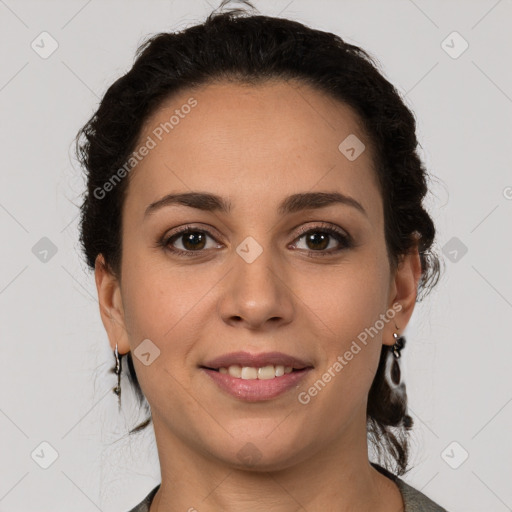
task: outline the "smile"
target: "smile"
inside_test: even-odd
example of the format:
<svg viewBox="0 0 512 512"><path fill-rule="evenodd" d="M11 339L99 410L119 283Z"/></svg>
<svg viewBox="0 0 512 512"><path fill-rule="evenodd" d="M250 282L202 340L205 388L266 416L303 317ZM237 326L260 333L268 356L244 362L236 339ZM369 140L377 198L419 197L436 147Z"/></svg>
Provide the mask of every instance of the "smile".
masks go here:
<svg viewBox="0 0 512 512"><path fill-rule="evenodd" d="M199 367L210 379L220 391L238 399L251 402L271 400L298 386L299 383L313 367L312 363L281 352L269 352L257 354L241 351L222 355L206 362Z"/></svg>
<svg viewBox="0 0 512 512"><path fill-rule="evenodd" d="M232 365L228 367L221 367L217 370L222 374L227 374L233 377L248 380L253 380L257 379L264 380L268 380L283 376L283 375L291 373L294 369L290 366L276 365L269 365L261 367L252 367L246 366Z"/></svg>

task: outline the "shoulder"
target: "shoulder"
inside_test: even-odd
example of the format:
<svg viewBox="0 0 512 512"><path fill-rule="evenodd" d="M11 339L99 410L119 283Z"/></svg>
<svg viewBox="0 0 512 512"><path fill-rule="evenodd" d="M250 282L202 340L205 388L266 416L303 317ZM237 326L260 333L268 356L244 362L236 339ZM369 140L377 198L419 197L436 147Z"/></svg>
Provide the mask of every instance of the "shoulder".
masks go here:
<svg viewBox="0 0 512 512"><path fill-rule="evenodd" d="M406 512L447 512L446 510L419 491L408 484L404 481L397 477L395 481L402 495Z"/></svg>
<svg viewBox="0 0 512 512"><path fill-rule="evenodd" d="M419 491L411 486L401 479L388 472L383 468L379 467L382 472L390 476L397 485L402 495L406 512L447 512L446 510ZM161 484L152 489L146 497L137 505L128 512L148 512L153 499Z"/></svg>
<svg viewBox="0 0 512 512"><path fill-rule="evenodd" d="M404 504L404 512L447 512L446 510L419 491L411 486L394 474L385 468L373 462L371 464L374 468L394 482L400 490Z"/></svg>
<svg viewBox="0 0 512 512"><path fill-rule="evenodd" d="M160 486L160 484L153 489L152 489L148 495L144 498L142 502L141 502L129 511L130 512L149 512L149 509L153 499Z"/></svg>

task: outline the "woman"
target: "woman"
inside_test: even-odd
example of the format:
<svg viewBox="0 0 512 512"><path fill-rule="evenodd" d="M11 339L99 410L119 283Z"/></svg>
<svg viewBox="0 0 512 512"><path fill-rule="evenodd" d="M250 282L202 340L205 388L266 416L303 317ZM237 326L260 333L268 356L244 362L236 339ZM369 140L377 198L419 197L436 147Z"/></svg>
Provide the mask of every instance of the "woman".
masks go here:
<svg viewBox="0 0 512 512"><path fill-rule="evenodd" d="M412 426L399 364L405 331L420 291L433 287L438 277L438 260L430 253L436 229L421 203L427 191L426 172L418 156L414 117L365 52L337 37L285 19L255 16L239 9L210 15L205 23L180 32L156 35L141 48L133 68L109 88L97 112L80 133L79 154L87 173L88 187L82 207L81 240L89 267L94 269L102 319L115 355L119 399L122 359L127 358L129 375L142 403L150 405L151 416L132 433L153 422L163 481L131 512L306 510L401 512L445 510L397 477L406 471L408 460L407 430ZM381 464L368 461L368 439L379 455Z"/></svg>

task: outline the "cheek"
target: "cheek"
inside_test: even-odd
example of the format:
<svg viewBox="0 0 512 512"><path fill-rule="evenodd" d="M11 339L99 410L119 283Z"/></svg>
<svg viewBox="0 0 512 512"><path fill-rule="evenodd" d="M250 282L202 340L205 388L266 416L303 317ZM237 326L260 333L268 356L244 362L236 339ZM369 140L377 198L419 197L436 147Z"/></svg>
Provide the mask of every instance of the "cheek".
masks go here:
<svg viewBox="0 0 512 512"><path fill-rule="evenodd" d="M321 349L322 357L319 368L320 380L314 389L300 389L315 396L311 401L317 401L317 407L325 407L331 410L331 414L342 418L351 412L367 395L377 369L382 347L382 321L379 321L381 315L386 312L388 294L389 268L377 249L373 251L365 251L342 266L330 270L329 275L317 275L315 281L316 287L312 287L309 279L302 284L302 289L307 291L307 295L302 298L314 313L311 317L315 321L318 345Z"/></svg>
<svg viewBox="0 0 512 512"><path fill-rule="evenodd" d="M125 256L123 260L123 302L125 314L125 320L129 334L131 343L136 345L145 338L153 339L159 345L172 338L175 331L183 328L182 322L200 300L202 296L211 285L202 279L198 279L192 268L180 269L170 263L158 253L161 249L151 249L150 253L146 247L137 247L127 239Z"/></svg>
<svg viewBox="0 0 512 512"><path fill-rule="evenodd" d="M198 340L205 337L206 320L212 317L212 304L205 295L219 280L219 276L210 270L200 273L193 266L178 268L160 256L156 258L148 254L147 250L137 255L134 250L123 262L123 302L126 326L131 350L136 357L139 352L137 348L142 341L148 339L158 348L154 351L159 355L148 367L134 356L134 364L142 388L148 398L166 383L172 388L176 383L165 372L178 377L181 384L188 388L190 379L190 361L195 354L194 350Z"/></svg>
<svg viewBox="0 0 512 512"><path fill-rule="evenodd" d="M371 255L371 250L355 254L338 266L332 267L326 271L321 269L303 276L297 285L302 301L316 314L312 317L326 340L333 340L327 343L330 352L334 349L342 350L345 344L359 335L364 329L373 325L387 306L389 287L389 269L386 262L380 257Z"/></svg>
<svg viewBox="0 0 512 512"><path fill-rule="evenodd" d="M199 298L204 294L204 286L195 279L149 263L145 265L131 265L127 258L123 272L123 302L126 326L131 350L134 355L133 360L139 382L145 396L153 406L161 401L161 396L166 396L166 402L171 403L175 409L181 406L181 401L175 396L180 387L176 385L175 379L187 387L188 375L184 364L198 334L197 330L201 324L193 319ZM154 360L148 365L136 356L143 350L137 348L145 340L151 340L145 346ZM190 281L193 285L187 286Z"/></svg>

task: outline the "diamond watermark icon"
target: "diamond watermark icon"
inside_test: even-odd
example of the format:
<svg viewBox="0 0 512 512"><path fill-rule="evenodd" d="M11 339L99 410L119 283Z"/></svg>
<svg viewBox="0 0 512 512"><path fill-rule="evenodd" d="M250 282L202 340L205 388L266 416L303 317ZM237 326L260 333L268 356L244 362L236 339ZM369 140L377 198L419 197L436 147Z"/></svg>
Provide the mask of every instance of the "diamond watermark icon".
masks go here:
<svg viewBox="0 0 512 512"><path fill-rule="evenodd" d="M441 454L441 458L453 469L457 469L466 461L469 456L469 454L458 442L454 441L445 448Z"/></svg>
<svg viewBox="0 0 512 512"><path fill-rule="evenodd" d="M457 59L466 51L469 46L468 42L467 42L459 32L453 30L441 43L441 48L453 59Z"/></svg>
<svg viewBox="0 0 512 512"><path fill-rule="evenodd" d="M262 454L260 450L252 443L248 442L239 450L237 454L237 458L243 463L247 465L254 465L262 458Z"/></svg>
<svg viewBox="0 0 512 512"><path fill-rule="evenodd" d="M338 149L349 161L353 161L357 159L365 150L365 146L363 142L354 134L350 134L339 144Z"/></svg>
<svg viewBox="0 0 512 512"><path fill-rule="evenodd" d="M33 40L31 44L31 48L43 59L47 59L58 49L59 45L57 41L47 32L43 31Z"/></svg>
<svg viewBox="0 0 512 512"><path fill-rule="evenodd" d="M56 254L58 249L56 245L47 237L42 237L32 248L32 252L41 262L46 263Z"/></svg>
<svg viewBox="0 0 512 512"><path fill-rule="evenodd" d="M467 246L457 237L453 237L443 246L442 250L443 254L453 263L459 262L462 258L468 251Z"/></svg>
<svg viewBox="0 0 512 512"><path fill-rule="evenodd" d="M56 461L59 456L58 452L57 452L49 442L43 441L31 452L31 458L43 469L47 469Z"/></svg>
<svg viewBox="0 0 512 512"><path fill-rule="evenodd" d="M133 353L144 365L148 366L154 362L160 355L160 349L149 339L145 339L136 348Z"/></svg>
<svg viewBox="0 0 512 512"><path fill-rule="evenodd" d="M252 263L262 254L263 250L261 246L252 236L247 237L237 246L236 251L247 263Z"/></svg>

